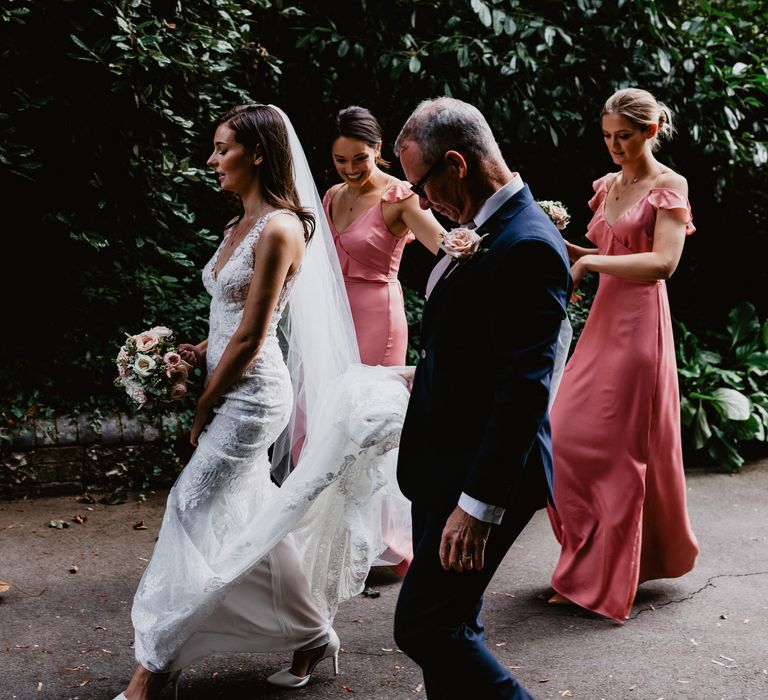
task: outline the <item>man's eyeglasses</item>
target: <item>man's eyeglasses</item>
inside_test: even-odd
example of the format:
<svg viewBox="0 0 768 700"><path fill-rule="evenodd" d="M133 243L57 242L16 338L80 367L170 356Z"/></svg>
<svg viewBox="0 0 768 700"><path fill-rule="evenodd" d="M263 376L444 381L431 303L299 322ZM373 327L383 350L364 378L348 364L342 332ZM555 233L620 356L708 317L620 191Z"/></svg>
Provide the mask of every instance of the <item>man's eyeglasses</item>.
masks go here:
<svg viewBox="0 0 768 700"><path fill-rule="evenodd" d="M430 179L445 162L444 156L443 156L435 162L427 171L421 179L416 183L411 185L412 191L420 197L425 199L429 199L423 188Z"/></svg>

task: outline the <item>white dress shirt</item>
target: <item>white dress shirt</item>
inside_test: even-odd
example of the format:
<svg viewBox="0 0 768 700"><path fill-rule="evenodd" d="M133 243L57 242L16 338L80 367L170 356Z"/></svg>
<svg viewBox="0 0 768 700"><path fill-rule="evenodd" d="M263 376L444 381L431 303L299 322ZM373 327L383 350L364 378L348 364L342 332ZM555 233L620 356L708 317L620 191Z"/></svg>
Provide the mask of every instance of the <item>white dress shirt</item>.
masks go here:
<svg viewBox="0 0 768 700"><path fill-rule="evenodd" d="M518 173L513 173L512 179L490 197L484 201L473 217L473 222L467 224L467 228L476 228L481 226L487 221L513 196L524 187L524 183ZM496 524L500 523L505 512L505 508L482 502L462 492L457 505L468 514L482 521ZM427 282L426 295L427 299L437 283L454 261L450 256L446 255L434 267Z"/></svg>

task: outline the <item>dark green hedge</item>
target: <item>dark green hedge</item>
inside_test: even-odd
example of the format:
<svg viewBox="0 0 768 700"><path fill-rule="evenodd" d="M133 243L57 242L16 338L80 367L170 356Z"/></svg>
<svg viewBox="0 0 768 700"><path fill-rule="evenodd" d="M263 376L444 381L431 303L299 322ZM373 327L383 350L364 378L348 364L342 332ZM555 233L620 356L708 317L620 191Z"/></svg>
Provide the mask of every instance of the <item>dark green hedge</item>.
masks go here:
<svg viewBox="0 0 768 700"><path fill-rule="evenodd" d="M725 324L726 312L740 301L751 300L762 318L768 311L765 247L768 242L765 187L768 12L759 0L725 1L468 1L308 2L192 0L181 3L155 1L4 0L1 5L3 96L0 117L0 180L5 201L10 275L3 276L6 322L0 367L0 409L14 421L31 406L63 411L84 404L123 405L112 385L112 360L123 333L163 322L192 340L204 334L207 303L198 275L229 213L229 203L204 171L213 119L227 107L243 101L275 102L287 110L304 141L321 191L334 180L329 157L329 127L335 110L352 103L367 105L383 122L387 147L418 100L446 93L475 103L488 117L511 165L522 172L539 198L564 200L574 216L567 233L576 241L586 225L592 181L612 167L601 140L597 117L603 101L615 88L634 84L651 90L677 113L679 134L660 157L689 179L697 233L689 239L682 263L671 284L672 310L692 330L702 329L709 318ZM402 275L414 289L423 284L425 266L412 245Z"/></svg>

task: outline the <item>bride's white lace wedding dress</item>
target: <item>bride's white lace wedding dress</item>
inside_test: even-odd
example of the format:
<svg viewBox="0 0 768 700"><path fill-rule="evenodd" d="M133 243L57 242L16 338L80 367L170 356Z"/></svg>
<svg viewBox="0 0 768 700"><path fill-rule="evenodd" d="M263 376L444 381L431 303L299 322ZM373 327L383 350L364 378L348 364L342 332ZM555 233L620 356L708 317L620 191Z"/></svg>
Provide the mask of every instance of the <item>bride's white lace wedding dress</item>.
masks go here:
<svg viewBox="0 0 768 700"><path fill-rule="evenodd" d="M326 422L320 436L304 445L301 462L279 489L270 479L268 449L289 421L295 395L277 336L278 324L301 270L285 282L263 346L239 380L226 393L192 457L171 490L155 551L136 592L132 613L137 661L153 672L173 670L210 653L275 651L317 647L328 641L327 631L338 602L360 591L372 562L384 548L379 532L383 495L395 487L395 454L409 393L393 368L351 367L328 391L320 414ZM273 216L293 214L277 210L261 217L217 275L213 273L226 238L203 270L203 282L211 296L209 341L206 362L210 377L240 321L253 272L254 247L263 228Z"/></svg>

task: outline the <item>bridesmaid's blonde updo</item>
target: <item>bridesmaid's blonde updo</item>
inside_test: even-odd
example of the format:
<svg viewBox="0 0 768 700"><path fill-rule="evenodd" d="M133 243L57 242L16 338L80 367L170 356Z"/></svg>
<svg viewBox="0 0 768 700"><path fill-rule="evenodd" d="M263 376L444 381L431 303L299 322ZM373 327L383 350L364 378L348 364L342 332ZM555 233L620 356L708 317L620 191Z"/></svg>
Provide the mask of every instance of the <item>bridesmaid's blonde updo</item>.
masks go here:
<svg viewBox="0 0 768 700"><path fill-rule="evenodd" d="M601 119L607 114L619 114L642 130L647 130L651 124L658 124L658 131L651 144L652 151L656 151L660 146L660 138L671 139L675 131L672 121L672 112L665 104L659 101L648 91L636 88L627 88L616 91L606 102L600 115Z"/></svg>

